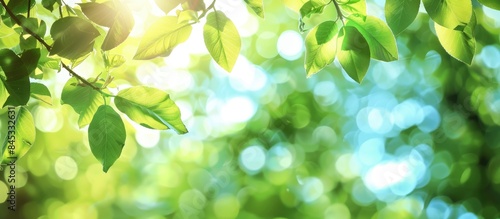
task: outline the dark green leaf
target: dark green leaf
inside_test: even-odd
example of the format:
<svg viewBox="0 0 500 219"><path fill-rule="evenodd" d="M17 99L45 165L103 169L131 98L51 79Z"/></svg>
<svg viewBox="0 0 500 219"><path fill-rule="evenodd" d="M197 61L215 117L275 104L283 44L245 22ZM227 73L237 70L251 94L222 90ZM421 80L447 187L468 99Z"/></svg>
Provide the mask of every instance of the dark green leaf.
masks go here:
<svg viewBox="0 0 500 219"><path fill-rule="evenodd" d="M14 80L25 77L25 76L29 75L29 73L21 58L18 57L12 50L8 49L0 49L0 66L4 72L7 80Z"/></svg>
<svg viewBox="0 0 500 219"><path fill-rule="evenodd" d="M0 83L0 105L2 105L3 106L9 95L8 92L4 86L4 83Z"/></svg>
<svg viewBox="0 0 500 219"><path fill-rule="evenodd" d="M103 166L103 171L107 172L109 169L120 156L126 139L126 133L123 121L119 115L114 111L112 107L105 105L100 105L90 123L88 130L88 134L89 144L92 152L96 158Z"/></svg>
<svg viewBox="0 0 500 219"><path fill-rule="evenodd" d="M306 37L305 42L306 49L305 66L306 72L308 77L309 77L318 72L325 67L333 62L335 58L337 47L336 37L338 33L338 27L334 21L325 21L312 29Z"/></svg>
<svg viewBox="0 0 500 219"><path fill-rule="evenodd" d="M124 113L132 120L145 127L159 130L172 129L176 131L177 133L182 134L187 132L187 130L181 119L180 111L177 105L172 101L167 93L158 89L144 86L138 86L122 90L118 93L114 100L115 105L120 111Z"/></svg>
<svg viewBox="0 0 500 219"><path fill-rule="evenodd" d="M500 10L500 1L498 0L479 0L479 2L485 6L493 9Z"/></svg>
<svg viewBox="0 0 500 219"><path fill-rule="evenodd" d="M54 22L52 26L50 31L51 35L54 40L53 46L50 52L50 56L56 54L62 57L70 59L76 59L87 54L92 51L94 43L94 39L100 34L91 23L81 18L77 17L64 17Z"/></svg>
<svg viewBox="0 0 500 219"><path fill-rule="evenodd" d="M4 107L8 105L15 106L26 105L29 100L30 94L30 83L29 76L25 76L21 78L2 80L3 83L9 94L9 96L5 102L3 106Z"/></svg>
<svg viewBox="0 0 500 219"><path fill-rule="evenodd" d="M100 3L91 2L85 3L80 3L79 6L81 7L82 11L90 20L99 25L109 27L113 26L114 20L118 12L115 10L115 6L113 2L111 1L106 1L108 2Z"/></svg>
<svg viewBox="0 0 500 219"><path fill-rule="evenodd" d="M471 19L472 13L472 5L471 0L423 0L424 7L431 18L435 22L444 27L451 29L459 30L463 30L464 28Z"/></svg>
<svg viewBox="0 0 500 219"><path fill-rule="evenodd" d="M340 32L338 42L341 43L341 49L338 51L337 56L340 63L349 76L354 80L360 84L365 76L369 66L370 62L370 52L368 44L364 37L359 32L355 27L346 26Z"/></svg>
<svg viewBox="0 0 500 219"><path fill-rule="evenodd" d="M264 18L264 11L263 0L244 0L246 3L256 14L262 18Z"/></svg>
<svg viewBox="0 0 500 219"><path fill-rule="evenodd" d="M476 18L474 13L470 21L463 31L454 30L444 27L443 27L436 23L435 24L436 33L440 43L447 52L453 57L469 65L471 64L475 53L476 41L474 37L474 31L476 24Z"/></svg>
<svg viewBox="0 0 500 219"><path fill-rule="evenodd" d="M394 36L392 32L388 26L384 22L377 18L372 16L362 16L354 14L349 16L346 26L353 26L361 33L368 43L370 50L370 56L371 58L383 61L390 61L397 60L398 56L396 41Z"/></svg>
<svg viewBox="0 0 500 219"><path fill-rule="evenodd" d="M104 100L99 92L90 87L79 84L77 78L71 78L65 85L62 92L61 96L61 100L63 104L67 104L71 106L80 116L78 122L80 129L90 123L94 114L100 105L104 105Z"/></svg>
<svg viewBox="0 0 500 219"><path fill-rule="evenodd" d="M415 19L418 13L420 4L420 0L387 0L385 6L385 15L387 23L396 36L409 26Z"/></svg>
<svg viewBox="0 0 500 219"><path fill-rule="evenodd" d="M219 65L224 69L230 73L235 64L239 54L241 47L241 41L240 36L234 24L224 13L220 11L216 11L208 14L206 23L203 30L203 33L205 45L208 50L210 54Z"/></svg>
<svg viewBox="0 0 500 219"><path fill-rule="evenodd" d="M47 104L52 105L52 100L51 95L49 90L44 84L38 83L31 83L30 85L31 93L31 97L32 97L41 101Z"/></svg>
<svg viewBox="0 0 500 219"><path fill-rule="evenodd" d="M133 59L144 60L151 59L156 57L163 56L168 56L176 46L185 41L186 41L191 33L192 29L191 25L185 24L178 24L176 17L171 16L167 16L161 18L154 23L146 32L144 36L139 45L139 47Z"/></svg>
<svg viewBox="0 0 500 219"><path fill-rule="evenodd" d="M54 4L57 3L60 5L61 5L61 4L60 0L42 0L42 6L48 10L51 11L53 11L54 7Z"/></svg>
<svg viewBox="0 0 500 219"><path fill-rule="evenodd" d="M1 163L7 163L12 160L8 157L15 157L18 159L24 156L35 142L36 132L33 118L29 110L24 107L20 107L16 114L15 125L15 134L13 139L9 139L6 137L4 142L2 146L2 156L0 158ZM14 140L13 145L15 146L15 150L9 150L8 145L10 145L9 140Z"/></svg>
<svg viewBox="0 0 500 219"><path fill-rule="evenodd" d="M30 10L35 4L37 2L33 0L30 1L32 2L28 2L28 0L12 0L8 2L7 7L11 9L14 14L27 13L29 7ZM29 6L28 8L28 3L32 3Z"/></svg>
<svg viewBox="0 0 500 219"><path fill-rule="evenodd" d="M40 49L36 48L35 49L31 49L26 51L22 53L21 58L22 62L23 62L25 67L28 72L28 74L31 74L36 68L40 59L41 54L40 53Z"/></svg>

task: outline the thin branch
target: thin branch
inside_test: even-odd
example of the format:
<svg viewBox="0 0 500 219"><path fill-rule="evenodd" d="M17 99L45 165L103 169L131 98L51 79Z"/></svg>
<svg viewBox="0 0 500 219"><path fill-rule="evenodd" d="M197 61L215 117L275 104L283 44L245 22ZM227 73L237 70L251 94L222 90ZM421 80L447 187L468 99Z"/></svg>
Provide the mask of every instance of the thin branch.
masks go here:
<svg viewBox="0 0 500 219"><path fill-rule="evenodd" d="M27 14L27 18L31 17L30 16L30 12L31 0L28 0L28 5Z"/></svg>
<svg viewBox="0 0 500 219"><path fill-rule="evenodd" d="M0 4L6 9L6 11L12 19L16 23L23 28L24 32L25 31L36 39L49 51L53 48L47 43L38 35L28 28L23 25L22 23L7 6L4 0L0 0ZM99 92L104 95L109 96L113 96L104 92L98 87L94 85L79 75L75 72L67 65L62 61L61 62L62 67L68 71L71 75L75 77L79 80L84 84Z"/></svg>
<svg viewBox="0 0 500 219"><path fill-rule="evenodd" d="M345 16L344 16L338 3L336 0L332 0L332 1L334 4L336 9L337 15L337 21L339 18L344 25L344 21L343 18L345 18Z"/></svg>

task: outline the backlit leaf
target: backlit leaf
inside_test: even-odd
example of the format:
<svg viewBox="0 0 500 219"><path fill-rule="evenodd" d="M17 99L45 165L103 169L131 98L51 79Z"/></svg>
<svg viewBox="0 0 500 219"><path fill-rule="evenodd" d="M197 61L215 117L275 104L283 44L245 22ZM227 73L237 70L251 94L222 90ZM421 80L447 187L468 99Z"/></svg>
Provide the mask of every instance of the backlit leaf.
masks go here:
<svg viewBox="0 0 500 219"><path fill-rule="evenodd" d="M385 6L385 14L388 26L389 26L396 36L409 26L415 19L418 13L420 4L420 0L387 0Z"/></svg>
<svg viewBox="0 0 500 219"><path fill-rule="evenodd" d="M113 108L107 105L101 105L97 110L90 123L88 130L88 138L90 147L93 154L96 158L103 166L103 171L107 172L109 169L120 156L126 140L126 131L122 119L113 109Z"/></svg>
<svg viewBox="0 0 500 219"><path fill-rule="evenodd" d="M263 0L244 0L246 3L256 14L262 18L264 18L264 11Z"/></svg>
<svg viewBox="0 0 500 219"><path fill-rule="evenodd" d="M423 0L424 7L431 18L435 22L444 27L451 29L459 30L463 30L464 28L471 19L472 13L472 4L471 0Z"/></svg>
<svg viewBox="0 0 500 219"><path fill-rule="evenodd" d="M64 17L54 22L51 28L50 34L54 40L53 46L50 52L50 55L54 55L56 54L62 57L70 59L76 59L85 55L91 52L93 48L95 38L100 34L91 23L81 18L77 17Z"/></svg>
<svg viewBox="0 0 500 219"><path fill-rule="evenodd" d="M213 13L208 14L206 23L203 30L203 33L205 45L208 50L210 54L219 65L224 69L229 72L231 72L238 57L241 47L241 41L240 36L235 26L231 20L221 11L211 12Z"/></svg>
<svg viewBox="0 0 500 219"><path fill-rule="evenodd" d="M1 163L6 164L13 160L12 158L14 157L18 159L24 156L29 150L34 143L36 136L36 132L33 117L29 111L29 110L24 107L20 107L15 114L8 114L10 115L14 115L16 116L14 124L9 123L9 125L14 125L15 132L12 138L8 138L7 135L2 146L2 150ZM13 150L9 150L9 145L13 145L15 147Z"/></svg>
<svg viewBox="0 0 500 219"><path fill-rule="evenodd" d="M325 67L330 64L334 61L337 49L337 44L336 39L338 32L338 27L334 21L326 21L316 26L310 31L306 37L305 42L306 48L305 67L308 78L309 77L318 72Z"/></svg>
<svg viewBox="0 0 500 219"><path fill-rule="evenodd" d="M476 18L474 13L470 21L463 31L454 30L438 25L440 24L435 23L435 27L437 36L441 44L446 51L453 57L467 64L471 64L475 53L476 41L474 37L474 31L476 24Z"/></svg>
<svg viewBox="0 0 500 219"><path fill-rule="evenodd" d="M367 42L357 29L353 27L347 26L339 32L339 37L338 42L342 45L337 54L338 59L340 63L349 76L354 80L360 84L365 76L369 66L370 62L370 52L369 47Z"/></svg>
<svg viewBox="0 0 500 219"><path fill-rule="evenodd" d="M62 92L61 96L61 100L63 104L67 104L71 106L80 116L78 122L80 128L81 128L89 124L91 120L99 106L104 104L104 100L99 92L90 87L79 84L77 78L71 78L65 85Z"/></svg>
<svg viewBox="0 0 500 219"><path fill-rule="evenodd" d="M119 110L124 113L132 120L145 127L159 130L172 129L176 131L177 133L182 134L187 132L187 130L181 119L180 111L177 105L172 101L167 93L158 89L144 86L137 86L122 90L121 90L114 99L114 103Z"/></svg>

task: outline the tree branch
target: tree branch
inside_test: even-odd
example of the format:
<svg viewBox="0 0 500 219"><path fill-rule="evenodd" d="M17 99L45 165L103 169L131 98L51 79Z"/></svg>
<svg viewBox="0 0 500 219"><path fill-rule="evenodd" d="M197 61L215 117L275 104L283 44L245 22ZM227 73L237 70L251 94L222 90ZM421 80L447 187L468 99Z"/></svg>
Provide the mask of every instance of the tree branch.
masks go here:
<svg viewBox="0 0 500 219"><path fill-rule="evenodd" d="M345 16L344 16L338 3L336 0L332 0L332 1L334 4L336 9L337 15L337 20L340 19L343 24L344 22L343 18L345 18Z"/></svg>
<svg viewBox="0 0 500 219"><path fill-rule="evenodd" d="M25 31L32 36L44 46L49 52L53 48L44 41L42 37L41 37L30 29L24 26L22 23L15 15L7 6L4 0L0 0L0 4L6 9L6 11L15 23L22 27L24 31ZM112 96L109 94L105 94L107 93L102 92L101 88L98 87L94 85L75 72L67 65L62 61L61 62L62 67L68 71L71 75L75 77L79 80L84 84L101 93L107 96Z"/></svg>

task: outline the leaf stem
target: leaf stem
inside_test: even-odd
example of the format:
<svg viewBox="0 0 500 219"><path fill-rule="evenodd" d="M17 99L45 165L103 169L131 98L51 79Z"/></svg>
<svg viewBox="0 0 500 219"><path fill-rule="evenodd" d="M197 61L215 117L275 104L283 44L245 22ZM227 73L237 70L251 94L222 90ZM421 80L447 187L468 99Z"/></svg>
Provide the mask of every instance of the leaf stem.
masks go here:
<svg viewBox="0 0 500 219"><path fill-rule="evenodd" d="M213 0L213 1L207 8L203 10L202 14L200 14L199 19L203 18L207 13L210 9L214 9L215 11L215 6L216 0Z"/></svg>
<svg viewBox="0 0 500 219"><path fill-rule="evenodd" d="M25 31L39 41L49 52L52 48L50 45L37 34L30 29L24 26L22 23L7 6L4 0L0 0L0 4L6 9L6 11L12 19L16 23ZM77 78L79 80L84 84L99 92L104 95L109 96L113 96L113 95L103 92L100 88L94 85L85 79L74 71L67 65L61 60L61 64L63 68L67 70L72 76Z"/></svg>
<svg viewBox="0 0 500 219"><path fill-rule="evenodd" d="M31 17L30 16L30 12L31 0L28 0L28 5L27 14L27 18Z"/></svg>
<svg viewBox="0 0 500 219"><path fill-rule="evenodd" d="M337 15L337 21L339 18L344 25L344 20L343 20L345 17L342 12L340 7L337 1L336 0L332 0L332 1L334 4L336 9Z"/></svg>

